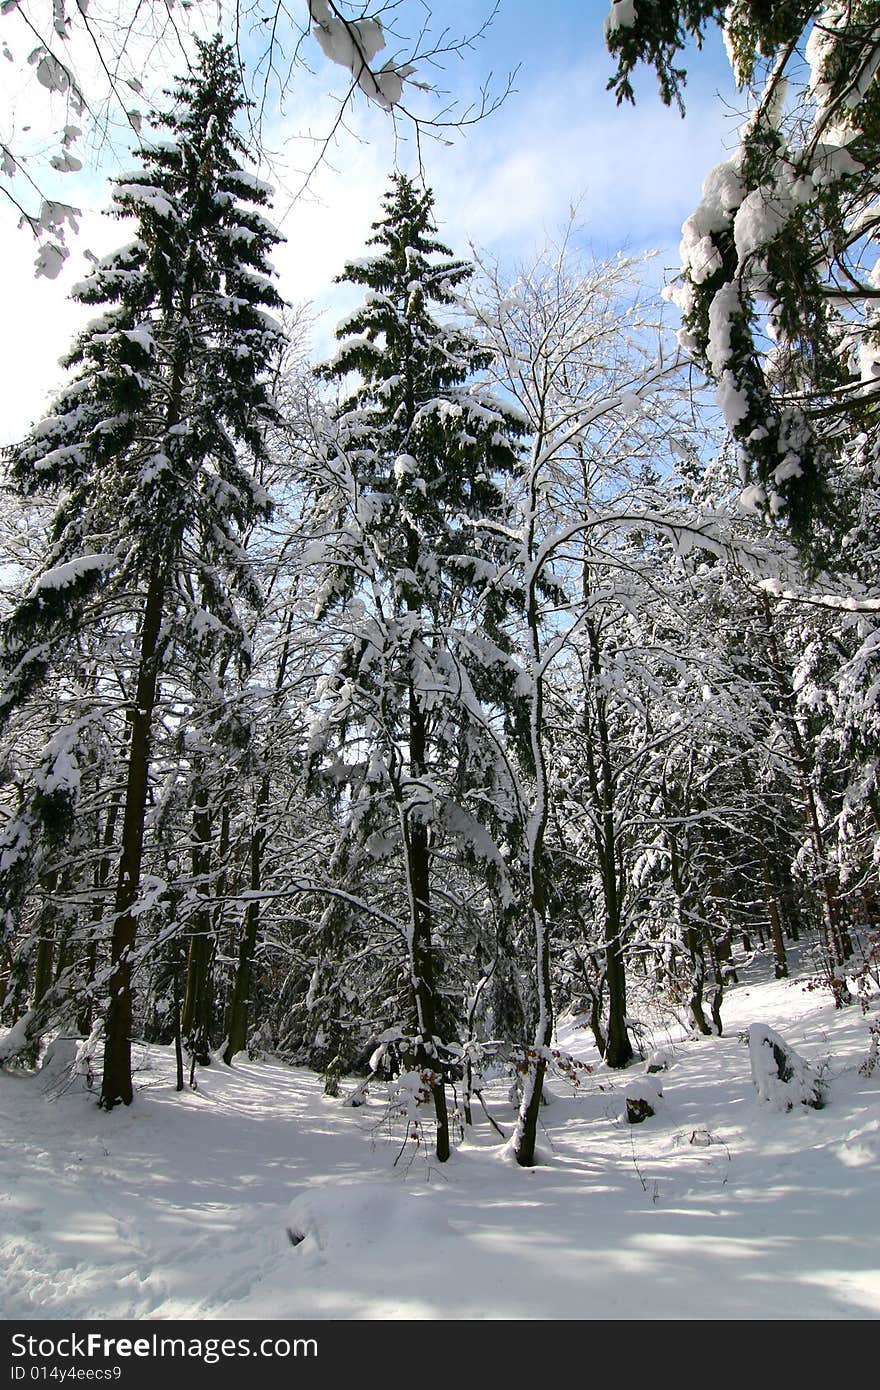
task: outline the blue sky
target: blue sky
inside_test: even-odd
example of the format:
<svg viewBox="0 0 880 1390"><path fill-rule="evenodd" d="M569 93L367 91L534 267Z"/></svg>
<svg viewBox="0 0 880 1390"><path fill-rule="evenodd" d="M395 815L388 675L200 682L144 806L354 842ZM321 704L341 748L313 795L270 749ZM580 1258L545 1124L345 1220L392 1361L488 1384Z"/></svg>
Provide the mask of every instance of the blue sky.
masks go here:
<svg viewBox="0 0 880 1390"><path fill-rule="evenodd" d="M459 255L472 245L510 264L530 258L545 239L558 234L576 205L582 240L601 256L618 250L657 249L657 279L675 266L680 225L698 200L702 179L734 140L736 97L721 44L715 35L694 63L687 89L687 119L661 106L653 74L646 72L637 85L637 106L619 108L605 86L613 68L601 35L607 0L504 0L486 35L440 71L425 62L416 74L466 107L492 73L492 90L499 92L515 68L514 88L494 114L461 132L442 131L449 144L427 138L422 145L423 172L434 189L441 234ZM390 171L396 166L415 174L418 163L411 124L403 116L393 120L358 94L346 111L346 125L304 193L301 184L320 147L307 136L323 137L332 127L347 76L308 40L301 50L309 66L297 68L281 115L271 112L265 129L278 157L269 176L278 188L275 215L288 241L275 258L286 298L312 301L318 314L316 352L327 351L334 323L348 305L330 283L347 258L361 253ZM33 245L0 208L0 255L4 269L5 331L0 337L0 370L5 387L0 404L0 442L18 436L41 411L61 375L56 362L85 318L82 310L64 299L86 268L85 249L104 254L128 238L122 226L99 215L107 200L107 180L129 157L105 146L102 161L62 195L84 207L82 232L58 281L32 279ZM474 32L492 7L469 0L435 0L435 31L446 24L452 36ZM403 36L423 13L420 0L401 0L395 24ZM413 100L435 105L442 98L415 94Z"/></svg>

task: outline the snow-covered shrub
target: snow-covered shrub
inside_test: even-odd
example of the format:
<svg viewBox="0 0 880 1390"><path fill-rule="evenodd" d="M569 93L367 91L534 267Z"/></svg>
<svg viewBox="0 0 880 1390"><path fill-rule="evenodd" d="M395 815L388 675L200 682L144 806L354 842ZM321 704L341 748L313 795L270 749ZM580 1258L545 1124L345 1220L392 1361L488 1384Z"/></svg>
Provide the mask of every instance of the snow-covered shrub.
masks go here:
<svg viewBox="0 0 880 1390"><path fill-rule="evenodd" d="M623 1118L630 1124L640 1123L646 1119L655 1115L663 1102L663 1091L660 1082L653 1076L646 1075L629 1081L624 1089L624 1111Z"/></svg>
<svg viewBox="0 0 880 1390"><path fill-rule="evenodd" d="M798 1103L818 1110L825 1105L825 1087L811 1065L792 1050L779 1034L764 1024L751 1024L747 1032L752 1076L759 1098L780 1110L789 1111Z"/></svg>

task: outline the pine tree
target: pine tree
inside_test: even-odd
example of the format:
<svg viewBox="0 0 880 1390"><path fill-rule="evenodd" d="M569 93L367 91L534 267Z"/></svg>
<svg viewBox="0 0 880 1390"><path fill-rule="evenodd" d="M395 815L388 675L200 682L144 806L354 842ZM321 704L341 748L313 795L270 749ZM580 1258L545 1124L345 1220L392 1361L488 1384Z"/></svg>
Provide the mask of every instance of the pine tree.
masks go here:
<svg viewBox="0 0 880 1390"><path fill-rule="evenodd" d="M336 482L326 504L337 508L335 539L325 548L326 581L320 607L341 633L338 665L325 690L320 747L360 750L344 770L353 821L376 856L399 855L403 867L405 936L415 1027L411 1050L417 1068L430 1077L437 1118L437 1153L442 1161L450 1151L442 1063L450 1026L443 997L433 870L438 847L455 839L501 864L468 796L474 786L489 802L498 780L496 751L486 738L484 701L504 700L504 652L491 642L510 597L497 583L503 545L481 531L481 522L503 520L502 480L514 465L521 424L475 381L490 359L466 328L434 319L432 307L450 309L472 270L434 236L432 195L397 175L384 201L385 216L374 225L373 257L348 264L340 278L367 290L365 302L339 329L340 347L322 375L339 381L355 373L356 385L337 413L332 456Z"/></svg>
<svg viewBox="0 0 880 1390"><path fill-rule="evenodd" d="M123 800L114 902L102 1106L131 1102L132 954L136 936L152 743L161 688L179 645L217 636L244 661L248 651L237 603L259 599L241 547L240 536L270 505L246 462L264 454L264 429L275 413L264 379L281 337L266 309L281 306L265 257L279 238L261 212L270 191L241 165L247 150L234 125L242 103L233 52L218 39L199 45L199 68L175 87L174 108L155 123L170 136L140 148L141 169L115 182L113 212L138 223L135 240L100 263L74 293L80 302L107 308L85 331L66 360L76 373L47 418L9 453L10 481L23 494L50 494L58 498L45 561L3 628L3 659L8 675L0 712L6 715L26 702L48 676L60 679L77 630L110 632L128 654ZM63 789L72 803L74 778Z"/></svg>

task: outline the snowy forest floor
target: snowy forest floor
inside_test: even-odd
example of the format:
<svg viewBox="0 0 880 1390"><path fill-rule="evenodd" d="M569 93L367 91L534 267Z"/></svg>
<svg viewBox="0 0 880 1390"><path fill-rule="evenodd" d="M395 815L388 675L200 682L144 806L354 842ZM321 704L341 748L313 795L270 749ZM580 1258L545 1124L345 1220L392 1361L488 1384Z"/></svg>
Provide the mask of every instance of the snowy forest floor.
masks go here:
<svg viewBox="0 0 880 1390"><path fill-rule="evenodd" d="M641 1125L621 1121L624 1085L645 1070L643 1062L621 1074L598 1069L576 1092L554 1080L555 1101L543 1111L543 1166L522 1171L503 1154L502 1143L477 1107L473 1132L442 1168L410 1142L397 1163L403 1132L389 1133L382 1085L374 1084L368 1106L356 1110L324 1096L318 1076L277 1063L245 1061L200 1072L198 1091L175 1094L172 1049L139 1047L136 1103L106 1116L79 1081L64 1090L52 1074L0 1073L0 1315L7 1319L199 1318L357 1319L870 1318L880 1317L880 1065L869 1077L860 1072L877 1012L835 1011L824 992L806 992L803 982L752 979L729 991L723 1007L724 1037L688 1041L679 1028L656 1025L649 1041L672 1052L661 1109ZM748 1050L736 1036L751 1022L766 1022L823 1072L831 1091L826 1109L779 1112L758 1099L751 1080ZM560 1031L560 1044L595 1062L589 1033L567 1026ZM514 1113L501 1083L486 1095L492 1114L507 1131ZM287 1227L305 1238L292 1245Z"/></svg>

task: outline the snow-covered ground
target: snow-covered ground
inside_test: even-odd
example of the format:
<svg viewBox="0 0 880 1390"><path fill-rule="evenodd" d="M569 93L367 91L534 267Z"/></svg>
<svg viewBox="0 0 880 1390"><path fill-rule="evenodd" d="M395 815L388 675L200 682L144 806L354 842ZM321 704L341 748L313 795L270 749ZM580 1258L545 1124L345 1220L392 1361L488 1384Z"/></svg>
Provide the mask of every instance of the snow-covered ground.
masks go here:
<svg viewBox="0 0 880 1390"><path fill-rule="evenodd" d="M543 1167L519 1170L478 1108L473 1133L442 1168L388 1127L380 1085L365 1108L353 1109L323 1096L318 1077L283 1065L242 1061L231 1071L218 1064L201 1073L198 1092L174 1093L171 1051L141 1048L134 1106L105 1115L80 1082L63 1090L56 1074L0 1073L0 1314L7 1319L55 1318L346 1319L870 1318L880 1316L880 1065L869 1077L860 1072L877 1012L835 1011L824 993L806 991L800 982L762 982L731 989L723 1010L725 1037L689 1041L656 1023L651 1043L672 1053L658 1114L636 1127L622 1123L623 1091L645 1065L621 1074L598 1071L575 1092L556 1079L556 1101L544 1110ZM757 1099L740 1033L753 1021L770 1025L824 1074L830 1090L827 1108L780 1111ZM514 1113L499 1085L489 1099L494 1118L508 1130ZM560 1041L590 1060L589 1034L567 1027Z"/></svg>

